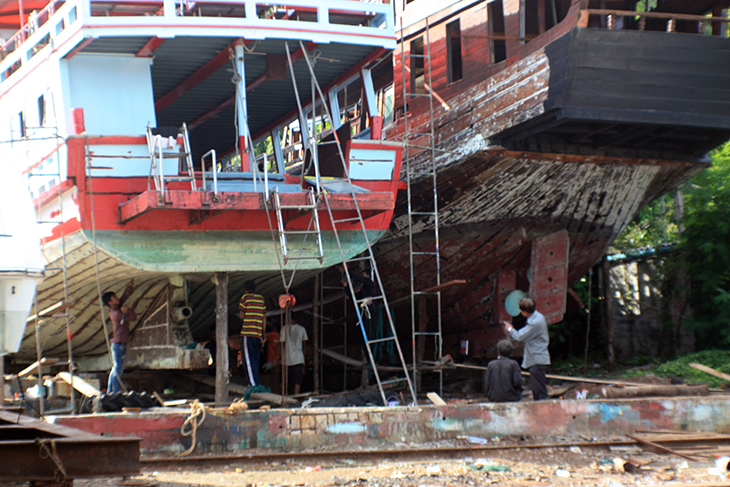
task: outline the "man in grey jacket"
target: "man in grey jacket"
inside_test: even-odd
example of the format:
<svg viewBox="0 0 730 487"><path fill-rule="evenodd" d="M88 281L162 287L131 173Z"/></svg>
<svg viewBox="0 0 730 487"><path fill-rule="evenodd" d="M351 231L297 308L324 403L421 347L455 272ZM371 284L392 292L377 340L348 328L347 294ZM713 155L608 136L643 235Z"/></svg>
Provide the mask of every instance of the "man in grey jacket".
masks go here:
<svg viewBox="0 0 730 487"><path fill-rule="evenodd" d="M546 379L547 368L550 364L550 356L548 351L549 339L546 320L540 312L536 311L534 299L528 297L520 300L519 305L520 313L528 319L525 326L517 331L509 322L501 322L506 334L513 339L525 343L522 367L530 372L530 382L534 401L548 399Z"/></svg>

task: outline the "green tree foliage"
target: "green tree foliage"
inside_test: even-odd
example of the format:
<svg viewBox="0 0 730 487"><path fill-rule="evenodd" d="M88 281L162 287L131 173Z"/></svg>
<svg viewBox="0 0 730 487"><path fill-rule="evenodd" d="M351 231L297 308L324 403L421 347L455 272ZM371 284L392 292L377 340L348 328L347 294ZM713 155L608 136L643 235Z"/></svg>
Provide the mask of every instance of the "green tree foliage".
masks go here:
<svg viewBox="0 0 730 487"><path fill-rule="evenodd" d="M730 141L712 153L713 165L692 179L685 189L686 200L685 229L682 235L682 241L686 248L687 270L691 280L690 303L693 309L693 323L697 333L698 348L709 348L721 346L730 347L730 314L727 310L730 305Z"/></svg>
<svg viewBox="0 0 730 487"><path fill-rule="evenodd" d="M613 243L610 248L610 253L623 252L642 247L659 245L663 243L674 242L678 241L678 227L676 220L674 203L675 195L670 193L653 201L643 208Z"/></svg>

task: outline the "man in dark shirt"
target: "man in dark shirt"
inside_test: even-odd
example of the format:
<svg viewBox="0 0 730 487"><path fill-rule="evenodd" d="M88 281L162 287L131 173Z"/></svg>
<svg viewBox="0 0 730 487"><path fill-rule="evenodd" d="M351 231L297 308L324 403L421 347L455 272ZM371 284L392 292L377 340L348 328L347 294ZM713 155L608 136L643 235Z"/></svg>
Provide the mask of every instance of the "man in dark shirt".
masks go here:
<svg viewBox="0 0 730 487"><path fill-rule="evenodd" d="M519 365L516 361L509 358L512 351L512 346L509 339L504 339L497 343L498 354L498 358L490 363L485 373L485 383L487 395L490 401L495 402L515 402L520 401L522 393L522 388L523 380Z"/></svg>
<svg viewBox="0 0 730 487"><path fill-rule="evenodd" d="M107 394L120 392L121 388L119 380L123 371L123 365L126 352L126 345L130 336L130 330L129 325L131 321L136 321L137 317L133 309L123 305L126 300L134 292L134 281L130 280L121 298L118 298L114 292L109 291L103 294L102 299L103 304L109 307L109 317L113 325L113 335L111 339L112 357L113 362L108 381Z"/></svg>

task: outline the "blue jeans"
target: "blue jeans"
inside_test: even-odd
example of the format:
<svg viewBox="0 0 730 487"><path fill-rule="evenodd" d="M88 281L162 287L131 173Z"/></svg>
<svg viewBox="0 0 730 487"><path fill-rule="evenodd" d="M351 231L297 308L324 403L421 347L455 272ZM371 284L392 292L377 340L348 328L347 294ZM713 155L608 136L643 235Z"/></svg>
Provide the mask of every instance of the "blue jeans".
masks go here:
<svg viewBox="0 0 730 487"><path fill-rule="evenodd" d="M107 390L107 394L111 394L122 391L119 380L123 371L123 367L126 350L126 344L122 343L111 343L112 351L112 370L110 371Z"/></svg>

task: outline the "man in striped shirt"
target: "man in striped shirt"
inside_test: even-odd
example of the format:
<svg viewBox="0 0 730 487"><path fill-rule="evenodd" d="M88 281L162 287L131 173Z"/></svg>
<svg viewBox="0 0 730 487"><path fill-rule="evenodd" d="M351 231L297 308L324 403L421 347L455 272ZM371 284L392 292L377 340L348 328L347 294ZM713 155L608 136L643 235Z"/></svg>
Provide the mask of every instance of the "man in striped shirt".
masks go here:
<svg viewBox="0 0 730 487"><path fill-rule="evenodd" d="M256 287L255 282L249 280L244 283L244 293L239 302L239 316L242 320L241 339L242 365L251 386L259 385L259 366L262 347L265 341L266 315L266 309L264 299L261 295L255 293Z"/></svg>

